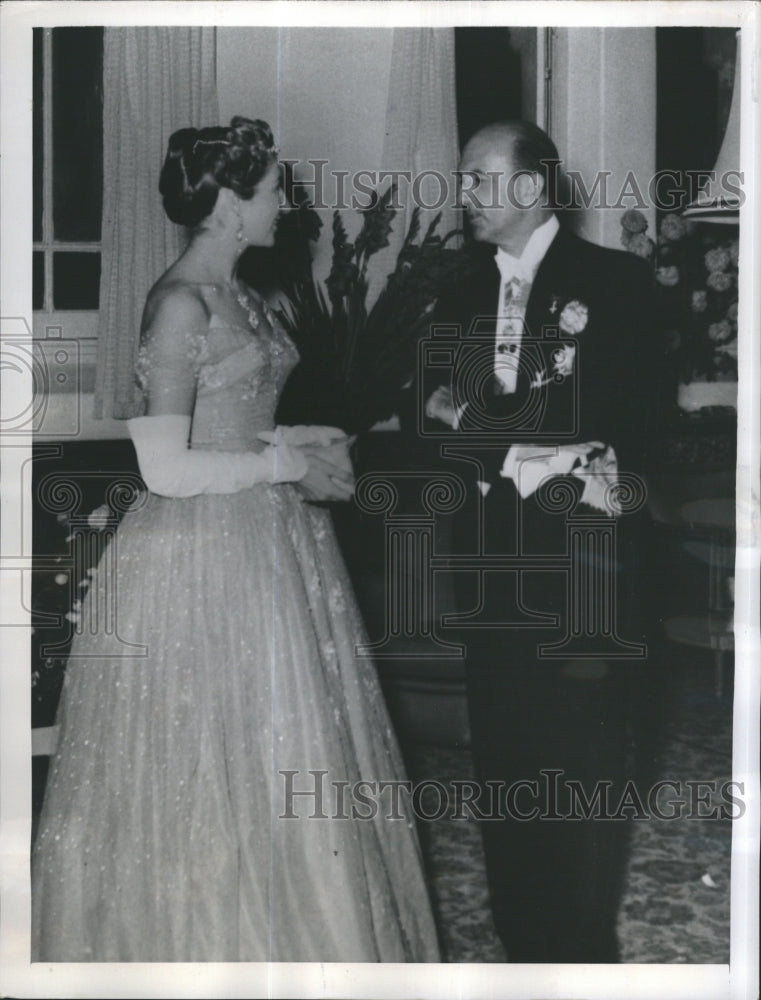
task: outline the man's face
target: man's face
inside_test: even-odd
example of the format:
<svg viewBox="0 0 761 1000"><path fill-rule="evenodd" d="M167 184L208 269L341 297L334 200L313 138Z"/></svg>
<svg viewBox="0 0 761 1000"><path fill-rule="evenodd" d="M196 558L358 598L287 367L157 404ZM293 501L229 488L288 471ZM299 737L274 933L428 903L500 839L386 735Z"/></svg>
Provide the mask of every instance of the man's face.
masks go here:
<svg viewBox="0 0 761 1000"><path fill-rule="evenodd" d="M509 244L515 233L526 228L534 196L532 179L514 167L511 154L506 150L504 141L499 143L477 135L466 146L458 169L462 178L461 200L466 211L476 240L497 245Z"/></svg>

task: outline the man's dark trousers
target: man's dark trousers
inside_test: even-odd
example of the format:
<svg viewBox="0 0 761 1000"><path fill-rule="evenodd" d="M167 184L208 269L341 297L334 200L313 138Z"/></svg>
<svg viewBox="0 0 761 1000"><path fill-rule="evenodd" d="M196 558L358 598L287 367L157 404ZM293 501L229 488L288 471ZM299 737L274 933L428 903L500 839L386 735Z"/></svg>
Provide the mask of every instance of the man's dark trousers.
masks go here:
<svg viewBox="0 0 761 1000"><path fill-rule="evenodd" d="M481 822L494 920L511 962L615 962L619 955L615 932L632 810L617 810L627 777L631 707L641 660L605 656L605 644L590 647L590 654L550 658L538 652L541 644L557 642L566 632L573 571L568 564L568 521L602 514L579 503L553 512L552 493L579 492L582 481L572 475L556 477L532 496L520 498L512 481L500 475L502 460L512 444L583 444L598 441L615 449L619 472L637 473L663 394L652 316L652 277L640 259L588 243L561 229L537 271L528 300L517 392L492 399L485 384L480 399L466 408L455 439L461 460L455 460L469 499L454 519L457 555L472 556L485 544L485 554L521 554L548 558L541 569L489 573L481 595L477 572L458 569L454 577L459 611L468 615L484 599L480 620L501 625L461 629L467 649L467 687L476 778L485 789L481 812L490 813L488 781L496 784L504 800L496 818ZM482 368L488 372L495 346L488 342L489 316L494 316L501 279L488 252L481 269L440 297L434 322L457 331L464 342L487 329ZM638 535L643 514L616 517L616 549L606 572L617 588L617 626L623 639L633 643L644 641L636 612ZM577 347L573 377L551 380L539 392L530 387L535 376L551 374L555 347L569 340L560 321L565 305L585 306L589 320L572 338ZM532 615L558 616L556 623L522 627ZM475 484L479 478L491 486L483 500ZM557 801L546 795L557 783ZM532 408L532 392L542 405ZM530 417L524 425L515 413Z"/></svg>

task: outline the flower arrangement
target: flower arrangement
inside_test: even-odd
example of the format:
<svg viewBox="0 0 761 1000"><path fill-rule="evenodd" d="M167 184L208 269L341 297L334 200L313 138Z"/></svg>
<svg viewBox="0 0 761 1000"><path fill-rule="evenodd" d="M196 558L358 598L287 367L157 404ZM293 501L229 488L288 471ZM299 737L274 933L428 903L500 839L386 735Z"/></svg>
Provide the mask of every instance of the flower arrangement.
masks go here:
<svg viewBox="0 0 761 1000"><path fill-rule="evenodd" d="M299 350L302 362L289 380L280 401L277 421L290 424L317 423L340 427L349 433L361 432L397 413L402 392L415 376L419 340L428 333L431 312L441 291L453 277L474 264L466 251L447 247L457 230L441 237L435 233L441 217L437 214L421 237L420 209L415 209L394 267L375 302L368 308L368 266L373 256L387 246L397 211L393 204L395 188L391 187L362 212L363 222L355 241L351 243L339 211L334 211L332 223L332 266L323 290L312 274L311 244L318 238L322 222L306 200L284 214L276 235L276 249L280 262L278 285L285 300L279 315Z"/></svg>
<svg viewBox="0 0 761 1000"><path fill-rule="evenodd" d="M680 382L707 381L737 381L738 258L739 243L735 232L731 238L727 236L725 226L701 226L674 214L665 215L660 224L657 242L647 236L648 222L640 211L632 209L623 214L621 242L626 249L652 262L656 284L659 316L666 335L666 347L676 358Z"/></svg>

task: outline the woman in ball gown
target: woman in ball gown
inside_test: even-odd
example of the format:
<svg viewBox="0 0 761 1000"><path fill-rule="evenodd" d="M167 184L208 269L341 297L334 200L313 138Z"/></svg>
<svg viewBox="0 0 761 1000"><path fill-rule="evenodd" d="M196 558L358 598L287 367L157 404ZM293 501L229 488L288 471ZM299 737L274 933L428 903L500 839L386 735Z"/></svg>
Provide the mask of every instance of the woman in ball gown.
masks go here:
<svg viewBox="0 0 761 1000"><path fill-rule="evenodd" d="M365 636L327 511L308 501L346 499L353 491L346 444L327 429L273 429L277 396L298 354L265 303L235 278L238 259L246 245L271 246L279 205L279 171L271 130L265 122L234 118L229 128L184 129L172 135L159 184L168 217L192 230L187 249L150 290L145 309L137 375L146 410L128 423L147 491L125 516L83 602L81 629L73 643L58 719L60 729L33 855L33 958L38 961L438 961L436 938L413 817L387 818L395 812L380 795L371 807L351 798L355 783L403 780L403 767L373 666L354 652ZM98 614L111 595L118 612L113 635Z"/></svg>

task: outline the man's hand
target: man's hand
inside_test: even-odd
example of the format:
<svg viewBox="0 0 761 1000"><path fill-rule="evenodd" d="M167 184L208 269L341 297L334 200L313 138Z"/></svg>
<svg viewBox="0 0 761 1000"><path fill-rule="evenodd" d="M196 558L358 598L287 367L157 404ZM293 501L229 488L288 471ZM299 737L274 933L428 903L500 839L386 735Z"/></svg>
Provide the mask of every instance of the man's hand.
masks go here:
<svg viewBox="0 0 761 1000"><path fill-rule="evenodd" d="M425 413L427 417L439 420L456 430L458 415L454 406L451 388L448 386L439 386L432 394L426 403L425 409Z"/></svg>
<svg viewBox="0 0 761 1000"><path fill-rule="evenodd" d="M354 439L348 438L327 447L318 445L305 446L300 449L309 461L309 468L306 474L295 484L309 502L340 501L349 500L353 494L355 481L347 449Z"/></svg>

